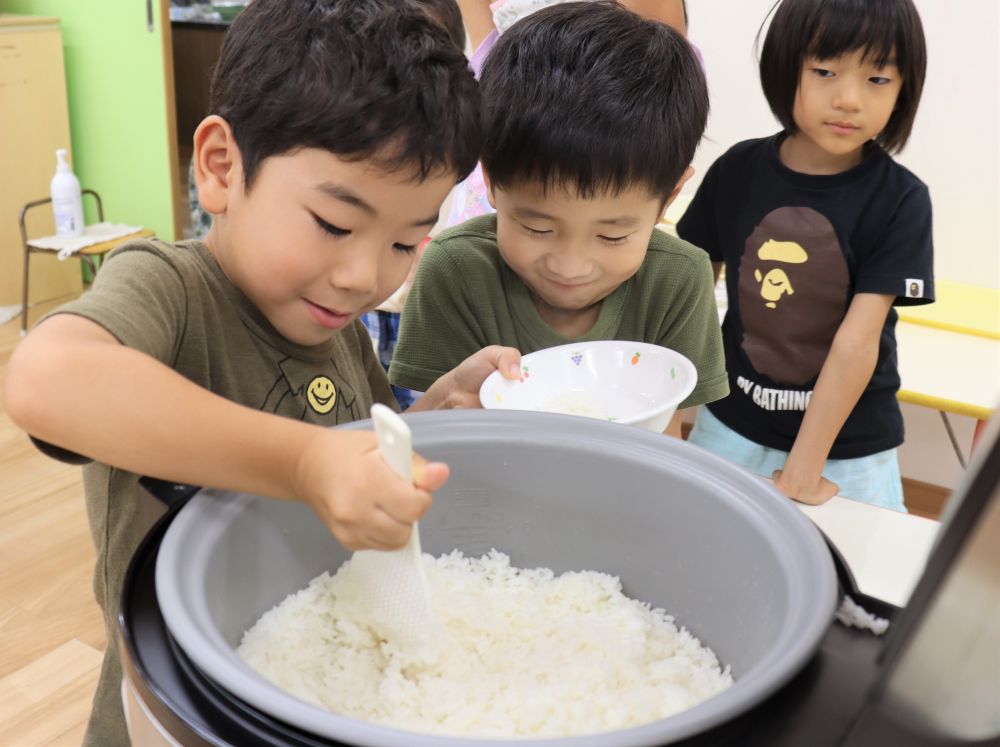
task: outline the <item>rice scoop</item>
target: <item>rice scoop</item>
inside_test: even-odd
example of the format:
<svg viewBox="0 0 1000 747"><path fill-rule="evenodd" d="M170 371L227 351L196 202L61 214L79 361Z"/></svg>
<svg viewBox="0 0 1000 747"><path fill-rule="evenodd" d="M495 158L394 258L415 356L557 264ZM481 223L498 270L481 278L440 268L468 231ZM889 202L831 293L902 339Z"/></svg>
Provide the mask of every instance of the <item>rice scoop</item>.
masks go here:
<svg viewBox="0 0 1000 747"><path fill-rule="evenodd" d="M354 553L350 562L343 567L343 576L339 595L344 603L362 611L371 629L383 638L398 646L415 648L422 647L440 627L432 611L429 588L423 566L418 525L414 523L409 540L404 547L396 551L363 550ZM384 405L375 403L370 410L382 458L405 480L412 483L412 436L409 428L400 416Z"/></svg>

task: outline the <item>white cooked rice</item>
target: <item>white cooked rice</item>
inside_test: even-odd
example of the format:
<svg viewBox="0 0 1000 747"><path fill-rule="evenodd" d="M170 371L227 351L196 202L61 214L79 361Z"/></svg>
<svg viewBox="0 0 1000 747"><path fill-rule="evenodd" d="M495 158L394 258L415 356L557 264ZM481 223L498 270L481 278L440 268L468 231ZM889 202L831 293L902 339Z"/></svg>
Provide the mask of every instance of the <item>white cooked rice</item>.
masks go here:
<svg viewBox="0 0 1000 747"><path fill-rule="evenodd" d="M562 737L626 728L661 719L689 708L727 689L733 681L728 669L722 670L715 655L664 612L624 596L618 578L591 571L555 574L549 569L516 569L507 556L495 550L480 558L467 558L457 551L438 558L423 556L435 607L445 629L435 648L413 652L400 649L374 635L365 622L363 610L353 609L340 587L344 573L324 574L265 614L244 636L237 652L260 674L303 700L342 715L412 731L474 737Z"/></svg>

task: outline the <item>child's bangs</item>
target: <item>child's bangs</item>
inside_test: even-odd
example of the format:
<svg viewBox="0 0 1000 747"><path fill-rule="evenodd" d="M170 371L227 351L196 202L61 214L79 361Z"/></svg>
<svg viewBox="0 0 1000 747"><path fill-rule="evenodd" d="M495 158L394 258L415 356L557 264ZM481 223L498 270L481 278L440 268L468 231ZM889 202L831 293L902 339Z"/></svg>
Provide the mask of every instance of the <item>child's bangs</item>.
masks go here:
<svg viewBox="0 0 1000 747"><path fill-rule="evenodd" d="M888 8L874 1L861 12L824 4L825 12L815 18L815 28L806 36L814 39L805 52L808 56L823 60L836 58L859 50L863 50L863 60L878 67L882 67L895 62L897 43L904 21Z"/></svg>
<svg viewBox="0 0 1000 747"><path fill-rule="evenodd" d="M494 183L501 187L527 183L540 185L545 192L564 190L582 199L605 195L614 197L636 186L644 186L653 194L665 196L670 193L680 175L673 173L675 163L684 160L680 153L655 164L650 154L681 148L669 143L657 144L635 137L596 134L592 129L568 127L564 130L545 133L536 132L533 137L519 138L516 147L500 148L492 168L487 167ZM504 157L516 153L516 157Z"/></svg>

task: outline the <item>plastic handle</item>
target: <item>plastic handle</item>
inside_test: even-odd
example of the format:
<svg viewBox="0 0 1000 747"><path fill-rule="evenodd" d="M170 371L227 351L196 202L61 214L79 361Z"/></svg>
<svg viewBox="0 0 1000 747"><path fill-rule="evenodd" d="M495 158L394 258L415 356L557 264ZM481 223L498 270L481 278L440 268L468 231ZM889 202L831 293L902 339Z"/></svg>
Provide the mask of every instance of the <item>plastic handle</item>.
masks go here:
<svg viewBox="0 0 1000 747"><path fill-rule="evenodd" d="M408 482L412 483L413 479L412 460L412 437L411 430L401 417L390 408L382 404L376 403L371 408L371 415L380 451L383 458L395 472Z"/></svg>
<svg viewBox="0 0 1000 747"><path fill-rule="evenodd" d="M412 454L412 436L410 428L397 413L387 406L377 403L372 406L370 411L381 455L393 470L409 483L413 483ZM408 543L400 552L409 553L415 562L423 584L426 590L426 581L423 568L419 561L421 557L421 547L417 523L414 523Z"/></svg>

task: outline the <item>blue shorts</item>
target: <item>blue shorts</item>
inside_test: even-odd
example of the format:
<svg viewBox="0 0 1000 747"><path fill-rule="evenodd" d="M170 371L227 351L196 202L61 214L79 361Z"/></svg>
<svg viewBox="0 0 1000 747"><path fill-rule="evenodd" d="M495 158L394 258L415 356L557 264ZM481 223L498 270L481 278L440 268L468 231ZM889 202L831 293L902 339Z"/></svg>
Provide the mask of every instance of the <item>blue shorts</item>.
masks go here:
<svg viewBox="0 0 1000 747"><path fill-rule="evenodd" d="M906 512L896 449L892 449L867 456L851 459L828 459L822 475L839 486L839 495L888 509ZM762 446L744 437L724 424L705 407L701 407L694 427L689 436L689 441L729 460L756 474L770 478L775 470L783 469L789 452Z"/></svg>

